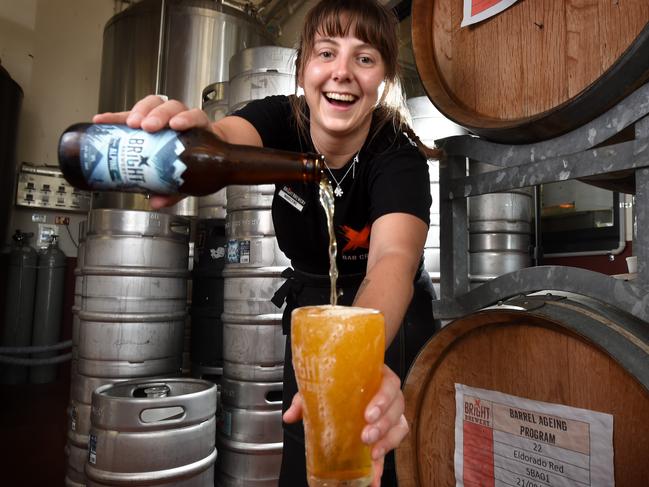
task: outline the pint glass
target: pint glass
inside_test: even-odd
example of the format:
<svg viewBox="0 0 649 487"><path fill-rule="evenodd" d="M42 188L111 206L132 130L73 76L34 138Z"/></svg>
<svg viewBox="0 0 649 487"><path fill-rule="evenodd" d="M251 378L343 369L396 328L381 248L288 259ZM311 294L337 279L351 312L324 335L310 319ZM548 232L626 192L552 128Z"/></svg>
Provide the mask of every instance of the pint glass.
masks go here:
<svg viewBox="0 0 649 487"><path fill-rule="evenodd" d="M293 362L299 390L303 398L303 418L305 433L307 474L309 487L366 487L372 482L372 466L370 448L361 441L361 432L365 425L364 411L371 398L377 393L381 382L384 358L385 334L383 314L375 310L364 308L323 305L299 308L292 312L292 344Z"/></svg>

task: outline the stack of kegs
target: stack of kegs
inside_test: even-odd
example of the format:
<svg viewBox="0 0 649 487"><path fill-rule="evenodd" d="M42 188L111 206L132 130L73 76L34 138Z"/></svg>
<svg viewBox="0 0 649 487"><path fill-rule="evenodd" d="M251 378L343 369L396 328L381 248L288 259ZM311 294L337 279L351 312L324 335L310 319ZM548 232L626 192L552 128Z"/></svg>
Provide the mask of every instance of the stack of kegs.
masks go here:
<svg viewBox="0 0 649 487"><path fill-rule="evenodd" d="M421 96L408 99L407 103L413 122L412 128L415 133L425 145L431 148L435 146L435 140L456 135L466 134L466 130L446 118L437 110L428 97ZM424 250L424 264L432 279L438 298L440 294L439 286L440 272L440 226L439 181L439 160L428 160L432 204L430 212L430 226Z"/></svg>
<svg viewBox="0 0 649 487"><path fill-rule="evenodd" d="M223 333L224 371L221 394L222 416L218 439L220 446L219 469L216 482L222 487L246 485L261 487L276 485L281 461L282 439L281 402L282 392L283 356L285 341L281 325L281 312L270 300L282 282L281 272L290 264L277 245L272 222L271 207L274 185L255 186L230 186L227 191L226 236L227 240L226 263L224 271L224 298Z"/></svg>
<svg viewBox="0 0 649 487"><path fill-rule="evenodd" d="M281 310L275 307L270 300L283 281L280 274L290 264L277 245L272 222L271 209L274 185L230 186L227 190L199 200L192 314L192 375L216 381L221 385L221 408L217 439L219 450L217 485L224 487L240 486L263 487L276 486L281 462L282 436L281 410L284 340L281 327ZM295 94L295 50L276 46L265 46L246 49L234 55L229 64L230 82L210 84L203 92L203 108L213 122L244 106L251 101L273 95Z"/></svg>
<svg viewBox="0 0 649 487"><path fill-rule="evenodd" d="M217 454L215 446L216 418L216 385L210 382L188 378L137 380L99 387L92 396L91 432L86 470L88 487L123 485L144 486L212 487L214 483L214 464Z"/></svg>
<svg viewBox="0 0 649 487"><path fill-rule="evenodd" d="M188 245L189 225L187 220L177 216L141 211L100 209L91 211L81 241L76 278L73 339L73 356L67 452L68 456L67 485L85 485L84 467L89 439L92 392L101 386L136 378L176 375L180 372L186 314Z"/></svg>

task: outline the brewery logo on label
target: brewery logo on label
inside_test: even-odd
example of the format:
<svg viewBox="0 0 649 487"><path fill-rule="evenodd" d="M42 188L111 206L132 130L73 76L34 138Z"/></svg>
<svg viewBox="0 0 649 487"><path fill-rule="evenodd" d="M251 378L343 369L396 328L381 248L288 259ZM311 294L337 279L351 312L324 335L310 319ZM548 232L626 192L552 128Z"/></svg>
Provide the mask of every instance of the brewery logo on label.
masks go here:
<svg viewBox="0 0 649 487"><path fill-rule="evenodd" d="M100 124L89 127L82 140L80 148L81 168L86 180L96 189L117 189L123 191L132 191L143 187L162 194L176 192L183 183L182 175L187 167L178 157L185 149L174 131L166 130L155 133L148 133L122 126Z"/></svg>
<svg viewBox="0 0 649 487"><path fill-rule="evenodd" d="M491 403L480 398L469 396L464 396L464 420L480 425L487 426L491 426L493 417Z"/></svg>

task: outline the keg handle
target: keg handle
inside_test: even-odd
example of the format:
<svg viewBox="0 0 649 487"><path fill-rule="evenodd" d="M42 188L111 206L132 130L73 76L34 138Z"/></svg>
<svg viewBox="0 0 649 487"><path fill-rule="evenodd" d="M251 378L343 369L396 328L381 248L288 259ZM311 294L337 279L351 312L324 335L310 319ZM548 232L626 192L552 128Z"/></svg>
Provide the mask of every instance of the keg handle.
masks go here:
<svg viewBox="0 0 649 487"><path fill-rule="evenodd" d="M149 408L143 409L140 413L139 417L142 422L147 424L152 423L158 423L166 421L176 421L184 418L185 414L185 409L181 406L164 406L166 407Z"/></svg>
<svg viewBox="0 0 649 487"><path fill-rule="evenodd" d="M283 388L279 388L281 389L267 391L264 398L265 398L266 403L270 405L277 404L281 405L282 403Z"/></svg>
<svg viewBox="0 0 649 487"><path fill-rule="evenodd" d="M183 220L174 220L169 223L169 228L171 232L182 235L189 236L190 230L188 222Z"/></svg>

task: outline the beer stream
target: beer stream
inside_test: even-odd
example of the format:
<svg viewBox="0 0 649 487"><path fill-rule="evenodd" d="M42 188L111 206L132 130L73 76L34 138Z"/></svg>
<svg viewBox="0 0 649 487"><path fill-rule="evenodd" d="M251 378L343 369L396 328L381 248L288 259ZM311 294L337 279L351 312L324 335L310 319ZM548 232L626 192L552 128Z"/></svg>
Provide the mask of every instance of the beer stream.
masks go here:
<svg viewBox="0 0 649 487"><path fill-rule="evenodd" d="M334 231L334 196L331 184L326 177L322 177L319 183L319 201L324 210L326 215L329 238L329 261L330 259L329 275L331 284L330 299L330 303L333 307L337 305L337 291L336 287L338 272L336 263L337 253L337 244Z"/></svg>

